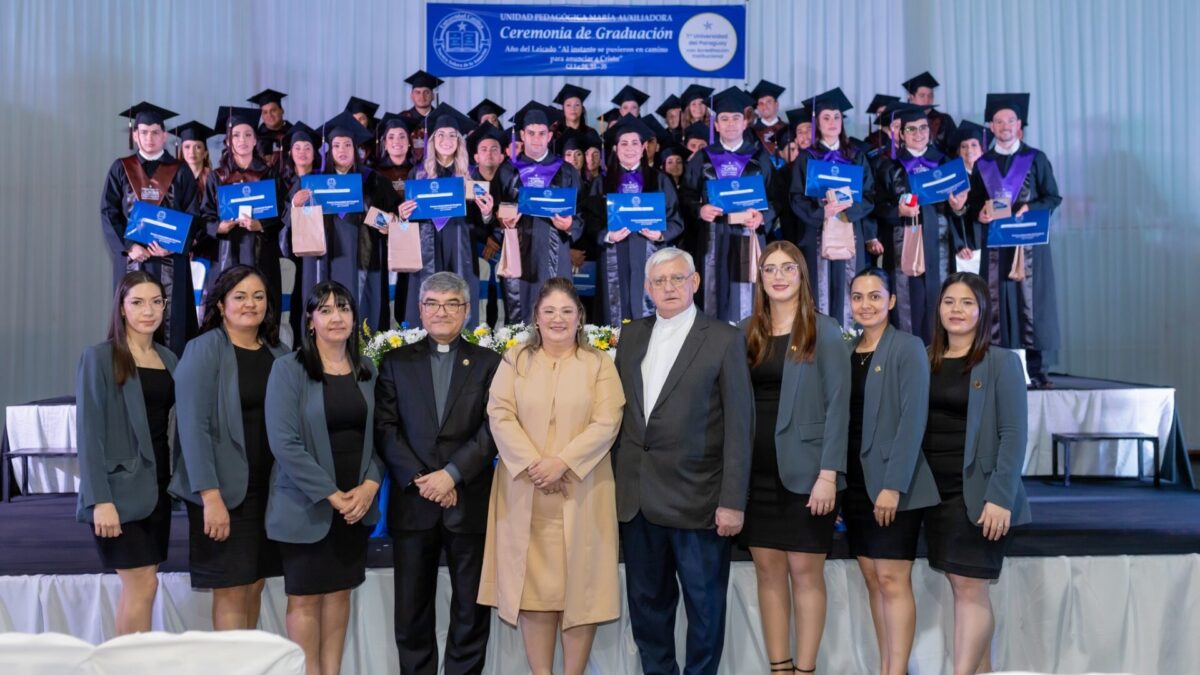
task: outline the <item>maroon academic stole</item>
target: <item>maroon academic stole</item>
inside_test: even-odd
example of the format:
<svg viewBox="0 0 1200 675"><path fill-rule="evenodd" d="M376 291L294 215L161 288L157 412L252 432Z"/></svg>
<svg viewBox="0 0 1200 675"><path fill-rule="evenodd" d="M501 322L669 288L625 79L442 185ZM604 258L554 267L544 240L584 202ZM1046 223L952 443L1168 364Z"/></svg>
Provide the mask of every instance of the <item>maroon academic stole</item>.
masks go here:
<svg viewBox="0 0 1200 675"><path fill-rule="evenodd" d="M150 203L157 206L161 205L175 176L181 165L177 163L161 163L153 178L147 175L136 154L120 159L135 200Z"/></svg>

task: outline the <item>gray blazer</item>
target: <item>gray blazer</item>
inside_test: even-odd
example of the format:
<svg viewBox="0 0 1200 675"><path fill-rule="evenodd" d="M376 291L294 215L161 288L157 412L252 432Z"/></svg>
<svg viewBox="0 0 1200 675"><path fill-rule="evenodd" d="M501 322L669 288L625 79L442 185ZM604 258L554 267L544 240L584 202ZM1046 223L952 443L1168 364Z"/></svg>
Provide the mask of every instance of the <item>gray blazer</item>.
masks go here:
<svg viewBox="0 0 1200 675"><path fill-rule="evenodd" d="M717 506L744 511L747 498L753 438L753 392L746 361L745 340L740 330L699 312L676 358L647 422L645 413L641 364L645 357L656 316L634 321L623 328L616 363L627 401L621 429L613 452L618 520L629 523L640 511L647 520L657 525L682 529L712 529Z"/></svg>
<svg viewBox="0 0 1200 675"><path fill-rule="evenodd" d="M908 333L899 331L888 325L875 350L865 382L862 416L861 459L868 496L873 503L884 488L900 492L898 510L903 511L923 508L940 502L937 486L921 449L928 413L930 378L928 355L921 339ZM857 347L861 338L852 343Z"/></svg>
<svg viewBox="0 0 1200 675"><path fill-rule="evenodd" d="M177 423L179 438L173 458L174 473L170 485L170 494L198 505L202 504L200 491L217 488L226 506L231 509L241 504L247 490L248 472L238 378L237 359L233 345L223 328L215 328L189 341L175 375ZM285 346L267 347L276 358L288 353Z"/></svg>
<svg viewBox="0 0 1200 675"><path fill-rule="evenodd" d="M844 490L848 436L851 376L845 341L839 324L832 318L818 313L816 318L817 338L813 362L801 363L787 357L785 361L775 433L776 454L781 481L789 491L799 494L809 494L821 470L837 471L837 490Z"/></svg>
<svg viewBox="0 0 1200 675"><path fill-rule="evenodd" d="M324 411L323 383L309 378L296 353L276 360L268 381L265 409L270 447L275 458L266 515L267 535L273 540L290 543L314 543L326 536L336 512L326 498L337 491L334 462ZM370 379L358 383L368 409L359 482L369 479L381 482L382 466L374 451L374 384L376 372L369 359L362 357L370 372ZM366 525L373 525L379 517L377 500L361 522Z"/></svg>
<svg viewBox="0 0 1200 675"><path fill-rule="evenodd" d="M1031 515L1022 480L1028 433L1027 390L1019 357L1011 351L991 346L984 359L972 367L964 454L963 495L968 512L973 523L981 517L984 503L989 502L1010 510L1012 526L1030 523Z"/></svg>
<svg viewBox="0 0 1200 675"><path fill-rule="evenodd" d="M77 521L91 524L94 506L99 503L114 503L122 524L148 517L157 504L159 496L155 458L140 380L136 377L128 378L124 385L116 385L112 359L112 344L106 341L87 348L81 357L76 378L76 432L81 481L77 505ZM177 363L176 356L167 348L156 343L155 348L169 372L173 374Z"/></svg>

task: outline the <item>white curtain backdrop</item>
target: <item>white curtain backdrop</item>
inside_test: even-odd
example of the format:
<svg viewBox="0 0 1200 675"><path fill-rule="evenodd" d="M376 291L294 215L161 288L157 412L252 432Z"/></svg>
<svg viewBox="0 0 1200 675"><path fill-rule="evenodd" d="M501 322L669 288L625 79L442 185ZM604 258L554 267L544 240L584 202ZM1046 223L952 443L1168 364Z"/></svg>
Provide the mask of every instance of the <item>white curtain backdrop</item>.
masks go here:
<svg viewBox="0 0 1200 675"><path fill-rule="evenodd" d="M1141 675L1178 675L1195 672L1200 656L1200 619L1193 602L1200 584L1200 555L1152 556L1009 558L999 581L990 588L997 621L993 644L993 666L998 670L1024 670L1049 673L1126 672ZM96 644L112 637L119 585L115 575L0 577L0 631L62 632ZM822 673L878 673L878 658L865 588L856 562L838 559L824 566L829 608L817 670ZM398 673L393 630L393 576L391 570L369 570L366 583L354 592L343 669L347 675L381 675ZM912 573L918 620L909 670L913 675L949 675L953 638L953 600L947 579L919 559ZM721 675L768 672L767 659L763 651L753 563L733 564L728 595L728 615ZM211 595L191 591L186 573L162 574L153 617L154 631L211 630ZM628 609L622 596L622 618L599 627L588 672L615 675L640 673L637 652L628 624ZM516 675L528 672L521 638L516 628L500 622L493 611L485 674ZM268 580L260 630L283 635L286 602L280 578ZM448 573L442 568L437 595L437 637L444 646L450 589ZM681 604L675 628L677 653L683 655L686 625ZM561 672L561 650L555 672Z"/></svg>
<svg viewBox="0 0 1200 675"><path fill-rule="evenodd" d="M933 0L748 0L747 4L747 77L743 85L765 78L788 87L781 101L792 108L804 97L839 84L856 104L851 131L866 132L865 102L875 93L901 94L900 81L929 68L942 83L937 101L957 119L980 120L986 91L1029 91L1033 95L1026 140L1048 153L1065 197L1053 230L1064 343L1059 368L1082 374L1177 386L1182 420L1200 419L1200 302L1200 163L1199 105L1200 4L1187 0L1001 0L986 3ZM128 152L121 110L144 98L211 125L218 105L238 103L266 86L285 91L287 118L317 124L337 112L352 93L381 103L390 112L409 107L404 77L424 65L424 2L314 0L162 2L151 0L3 0L0 4L0 99L5 123L0 146L6 165L0 185L0 285L10 297L0 325L0 405L70 392L80 349L102 338L110 297L110 262L99 231L98 208L104 173L114 158ZM465 110L486 95L513 111L532 96L549 101L564 77L454 78L438 92ZM653 95L649 108L688 83L678 78L584 78L577 82L594 90L588 113L601 114L613 92L629 82ZM714 79L706 83L720 88L736 82Z"/></svg>

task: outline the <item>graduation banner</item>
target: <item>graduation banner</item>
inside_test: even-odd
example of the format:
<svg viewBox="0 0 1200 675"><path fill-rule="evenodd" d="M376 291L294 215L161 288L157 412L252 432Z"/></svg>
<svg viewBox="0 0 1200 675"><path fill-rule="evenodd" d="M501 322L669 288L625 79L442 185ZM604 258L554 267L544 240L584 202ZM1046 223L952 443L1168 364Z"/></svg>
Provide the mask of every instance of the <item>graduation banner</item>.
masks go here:
<svg viewBox="0 0 1200 675"><path fill-rule="evenodd" d="M457 3L430 3L426 5L426 68L436 76L543 75L658 76L732 78L745 78L745 4L689 6L685 5L563 5L488 5Z"/></svg>
<svg viewBox="0 0 1200 675"><path fill-rule="evenodd" d="M346 174L309 174L301 178L301 188L312 191L314 204L321 206L327 212L336 212L343 213L364 211L362 176L358 173L348 173Z"/></svg>
<svg viewBox="0 0 1200 675"><path fill-rule="evenodd" d="M128 217L128 223L124 235L125 239L145 245L156 243L171 253L182 254L193 218L190 214L145 202L135 201Z"/></svg>
<svg viewBox="0 0 1200 675"><path fill-rule="evenodd" d="M951 195L958 194L969 188L969 175L962 159L959 158L925 172L914 174L909 172L908 179L911 192L917 196L919 205L935 204L947 201Z"/></svg>
<svg viewBox="0 0 1200 675"><path fill-rule="evenodd" d="M1049 210L1040 209L1027 211L1023 216L1015 216L1010 218L994 220L988 226L988 246L992 248L1009 247L1047 244L1049 239L1049 222L1050 214Z"/></svg>
<svg viewBox="0 0 1200 675"><path fill-rule="evenodd" d="M276 200L275 183L273 179L218 186L219 218L226 221L236 220L244 207L250 209L250 218L261 219L279 217Z"/></svg>
<svg viewBox="0 0 1200 675"><path fill-rule="evenodd" d="M863 167L859 165L824 161L811 159L807 163L806 176L805 195L809 197L821 198L826 196L827 191L849 187L854 201L859 202L862 194L863 172Z"/></svg>
<svg viewBox="0 0 1200 675"><path fill-rule="evenodd" d="M666 230L665 209L665 195L660 192L650 192L646 193L607 193L607 229L611 232L627 228L634 232L646 229L662 232Z"/></svg>
<svg viewBox="0 0 1200 675"><path fill-rule="evenodd" d="M555 216L571 216L575 215L577 192L576 188L525 188L519 191L518 200L518 209L519 213L536 217L549 218Z"/></svg>
<svg viewBox="0 0 1200 675"><path fill-rule="evenodd" d="M764 183L761 175L753 175L724 179L713 179L706 182L707 197L710 204L719 208L727 214L755 209L761 211L767 210L769 206L766 196Z"/></svg>
<svg viewBox="0 0 1200 675"><path fill-rule="evenodd" d="M416 201L417 205L413 213L409 216L410 220L432 220L436 218L445 218L466 216L465 191L465 182L460 176L433 179L411 179L405 181L405 198Z"/></svg>

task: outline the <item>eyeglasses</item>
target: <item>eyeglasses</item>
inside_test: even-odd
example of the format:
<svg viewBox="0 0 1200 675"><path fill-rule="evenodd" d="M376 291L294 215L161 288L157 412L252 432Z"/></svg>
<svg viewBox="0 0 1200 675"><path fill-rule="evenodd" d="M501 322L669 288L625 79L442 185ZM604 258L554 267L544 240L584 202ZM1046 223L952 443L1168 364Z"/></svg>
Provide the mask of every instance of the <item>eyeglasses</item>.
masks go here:
<svg viewBox="0 0 1200 675"><path fill-rule="evenodd" d="M779 265L766 265L761 267L760 270L763 276L777 276L775 275L790 276L795 275L799 269L799 263L790 262Z"/></svg>
<svg viewBox="0 0 1200 675"><path fill-rule="evenodd" d="M930 129L929 125L922 125L920 126L905 126L903 130L907 133L917 134L920 133L928 133Z"/></svg>
<svg viewBox="0 0 1200 675"><path fill-rule="evenodd" d="M651 285L657 289L662 289L669 285L674 288L683 286L691 277L691 274L677 274L675 275L657 277L651 280Z"/></svg>
<svg viewBox="0 0 1200 675"><path fill-rule="evenodd" d="M466 303L458 301L439 302L431 300L426 300L420 304L426 312L430 314L435 314L444 309L449 314L455 314L467 307Z"/></svg>

